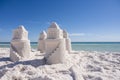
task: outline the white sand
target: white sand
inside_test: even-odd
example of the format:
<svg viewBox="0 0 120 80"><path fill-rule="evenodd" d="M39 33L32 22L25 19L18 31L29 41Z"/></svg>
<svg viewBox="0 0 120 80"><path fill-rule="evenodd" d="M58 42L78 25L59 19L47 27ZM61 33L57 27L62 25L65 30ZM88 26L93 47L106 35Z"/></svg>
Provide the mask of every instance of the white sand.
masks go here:
<svg viewBox="0 0 120 80"><path fill-rule="evenodd" d="M66 63L62 64L47 65L44 63L43 56L45 54L39 54L39 52L37 51L31 53L34 57L32 58L28 58L28 60L24 61L22 61L14 63L10 61L9 56L9 48L0 48L0 80L120 80L120 53L112 53L104 52L106 53L96 52L88 52L86 51L74 52L68 55L69 54L66 54L67 58ZM35 56L34 55L35 53Z"/></svg>

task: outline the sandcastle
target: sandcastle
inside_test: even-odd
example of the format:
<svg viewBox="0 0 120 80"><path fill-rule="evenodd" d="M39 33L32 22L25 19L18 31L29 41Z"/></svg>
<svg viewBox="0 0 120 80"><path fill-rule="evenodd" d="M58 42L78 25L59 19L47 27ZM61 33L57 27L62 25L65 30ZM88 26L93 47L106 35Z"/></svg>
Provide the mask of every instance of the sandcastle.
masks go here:
<svg viewBox="0 0 120 80"><path fill-rule="evenodd" d="M47 33L44 31L41 33L38 41L38 51L42 52L40 53L45 53L44 58L47 64L50 64L63 63L67 60L65 60L66 58L66 54L71 52L71 42L69 36L68 38L68 33L64 30L60 29L60 28L54 21L50 26L47 31ZM11 42L10 55L10 59L15 62L16 61L17 61L28 58L30 55L31 49L30 44L30 40L28 38L28 33L24 27L23 26L19 26L18 28L13 31L13 37Z"/></svg>
<svg viewBox="0 0 120 80"><path fill-rule="evenodd" d="M66 53L70 53L71 51L71 42L68 36L68 33L64 30L60 29L60 28L54 21L50 26L47 31L47 34L44 30L40 35L40 37L38 43L38 50L45 53L45 59L48 64L50 64L63 63L65 60L65 55Z"/></svg>
<svg viewBox="0 0 120 80"><path fill-rule="evenodd" d="M25 58L29 57L31 49L30 44L30 40L28 40L28 33L24 27L25 26L19 26L18 28L13 31L13 37L11 42L10 53L10 59L15 62L16 61L18 61L24 58Z"/></svg>

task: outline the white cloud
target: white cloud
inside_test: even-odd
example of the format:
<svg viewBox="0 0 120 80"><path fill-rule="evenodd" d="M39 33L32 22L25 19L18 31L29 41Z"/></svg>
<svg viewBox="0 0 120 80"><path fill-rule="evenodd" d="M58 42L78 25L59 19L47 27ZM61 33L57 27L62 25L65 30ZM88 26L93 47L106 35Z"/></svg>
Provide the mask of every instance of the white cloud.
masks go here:
<svg viewBox="0 0 120 80"><path fill-rule="evenodd" d="M72 34L68 34L71 36L85 36L85 33L70 33Z"/></svg>
<svg viewBox="0 0 120 80"><path fill-rule="evenodd" d="M116 34L103 34L105 35L101 34L97 34L93 33L95 34L91 33L71 33L70 36L71 40L74 41L78 41L89 42L93 41L97 42L98 40L98 42L102 41L106 42L104 41L108 42L106 41L112 41L110 42L115 41L120 41L120 37L117 37L120 35Z"/></svg>

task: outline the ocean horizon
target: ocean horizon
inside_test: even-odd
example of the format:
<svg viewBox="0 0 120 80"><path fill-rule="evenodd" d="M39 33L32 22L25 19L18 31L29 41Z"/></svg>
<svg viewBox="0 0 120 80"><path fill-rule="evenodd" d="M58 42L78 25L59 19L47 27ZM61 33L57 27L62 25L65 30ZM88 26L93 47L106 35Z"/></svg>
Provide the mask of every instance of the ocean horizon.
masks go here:
<svg viewBox="0 0 120 80"><path fill-rule="evenodd" d="M81 51L93 51L106 52L120 52L120 42L71 42L73 51L74 50ZM10 42L0 42L0 48L10 48ZM31 42L31 46L33 49L37 49L37 45L38 47L37 42Z"/></svg>

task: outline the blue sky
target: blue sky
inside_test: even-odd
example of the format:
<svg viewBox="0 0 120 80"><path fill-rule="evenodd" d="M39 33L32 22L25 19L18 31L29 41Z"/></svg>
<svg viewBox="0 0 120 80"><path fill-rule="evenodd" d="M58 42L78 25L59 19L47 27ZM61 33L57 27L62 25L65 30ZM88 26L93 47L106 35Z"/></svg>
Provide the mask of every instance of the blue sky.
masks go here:
<svg viewBox="0 0 120 80"><path fill-rule="evenodd" d="M72 40L73 41L83 41L81 42L90 41L120 41L120 0L0 0L0 42L9 41L11 40L12 36L12 30L16 28L20 25L24 25L25 27L29 32L29 39L32 41L37 41L39 36L39 33L43 30L47 30L47 29L52 21L54 21L58 23L62 29L63 29L67 30L70 35L70 37Z"/></svg>

